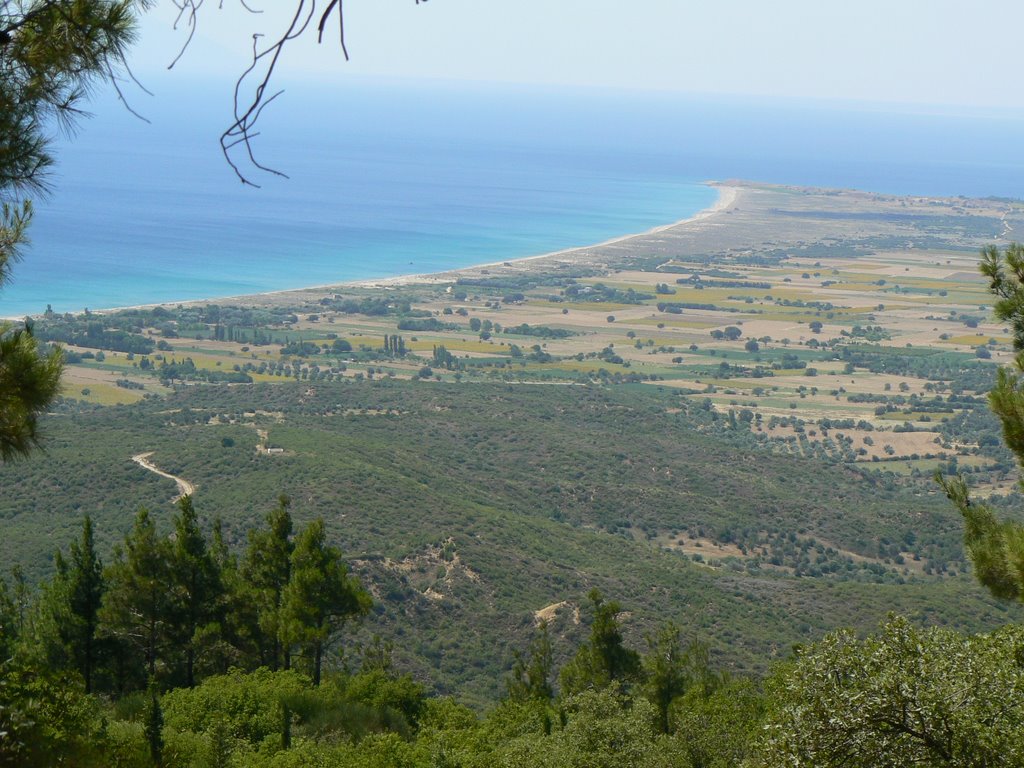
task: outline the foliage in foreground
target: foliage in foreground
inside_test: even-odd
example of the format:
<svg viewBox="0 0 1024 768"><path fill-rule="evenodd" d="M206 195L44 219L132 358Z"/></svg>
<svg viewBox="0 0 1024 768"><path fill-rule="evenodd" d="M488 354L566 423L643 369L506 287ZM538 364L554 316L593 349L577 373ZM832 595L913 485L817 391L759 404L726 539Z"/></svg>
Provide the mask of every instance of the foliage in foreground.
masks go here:
<svg viewBox="0 0 1024 768"><path fill-rule="evenodd" d="M81 102L92 83L111 77L123 62L126 46L133 40L138 0L48 0L44 2L0 2L0 216L0 289L10 279L10 270L27 240L26 230L33 212L23 193L43 190L52 160L48 148L53 121L67 128L81 113ZM60 352L40 353L29 326L0 322L0 462L30 452L38 442L38 417L58 396L62 362Z"/></svg>
<svg viewBox="0 0 1024 768"><path fill-rule="evenodd" d="M846 631L833 633L776 668L767 680L728 679L698 665L671 664L681 682L661 712L656 676L630 688L599 675L575 692L555 696L510 685L511 696L481 715L447 698L429 695L421 685L392 669L388 649L366 648L358 672L329 672L318 687L309 676L292 670L236 670L208 677L195 687L137 693L112 700L82 693L80 677L19 666L20 653L0 671L0 765L39 766L70 764L81 766L287 768L294 766L392 768L534 766L553 768L691 768L794 766L1024 766L1024 630L1011 626L989 635L969 636L938 628L921 630L894 616L862 642ZM643 665L654 670L666 651L655 642ZM608 632L594 623L584 654L594 656L594 643Z"/></svg>
<svg viewBox="0 0 1024 768"><path fill-rule="evenodd" d="M859 642L850 632L835 632L798 658L797 662L771 682L769 697L775 710L766 725L763 758L769 765L897 767L911 765L984 766L1024 764L1024 628L1011 625L989 635L967 636L937 627L921 631L902 618L893 618L875 635Z"/></svg>
<svg viewBox="0 0 1024 768"><path fill-rule="evenodd" d="M173 537L159 537L144 510L109 568L94 555L91 521L33 604L23 584L0 593L0 718L0 766L233 766L237 768L491 766L595 767L856 766L1024 766L1024 628L1010 626L991 634L970 636L939 628L921 630L894 616L863 642L847 631L836 632L777 666L767 680L734 679L711 670L707 650L700 643L683 644L681 629L669 624L647 639L646 655L626 646L620 627L621 605L592 590L585 618L590 634L556 675L547 624L542 621L528 650L515 656L505 699L482 716L448 698L431 695L409 675L394 670L390 646L379 640L322 673L334 618L358 615L369 600L323 541L322 525L313 522L294 538L284 497L255 532L239 563L217 537L209 549L188 496L180 502Z"/></svg>
<svg viewBox="0 0 1024 768"><path fill-rule="evenodd" d="M1013 333L1013 346L1016 353L1012 367L999 369L996 383L989 395L989 405L1001 423L1004 442L1015 457L1019 466L1024 467L1024 245L1013 243L1002 252L994 246L983 249L981 271L989 279L989 290L996 298L994 312L998 320L1010 323ZM939 482L965 520L965 544L979 580L995 596L1002 599L1024 600L1024 525L1013 521L1000 521L989 505L971 499L963 477L946 480L939 477Z"/></svg>

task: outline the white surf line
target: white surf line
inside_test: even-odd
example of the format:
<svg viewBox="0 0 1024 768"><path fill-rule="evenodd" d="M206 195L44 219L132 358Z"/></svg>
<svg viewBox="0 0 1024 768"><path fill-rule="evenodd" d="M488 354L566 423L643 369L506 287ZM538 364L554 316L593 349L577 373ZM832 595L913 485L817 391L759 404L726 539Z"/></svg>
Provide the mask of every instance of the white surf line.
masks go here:
<svg viewBox="0 0 1024 768"><path fill-rule="evenodd" d="M155 453L151 451L132 456L132 461L138 464L145 469L165 478L173 480L176 483L179 494L172 501L172 503L176 502L185 495L192 495L195 490L195 485L184 479L161 470L147 459Z"/></svg>
<svg viewBox="0 0 1024 768"><path fill-rule="evenodd" d="M184 306L199 306L204 304L223 302L256 301L270 297L312 291L336 291L348 288L385 288L422 283L429 284L440 284L451 283L461 275L482 269L503 267L507 264L524 265L538 260L565 257L595 249L626 242L632 239L656 235L670 229L703 222L720 214L735 206L745 187L716 181L703 183L718 190L718 199L709 206L687 218L643 231L616 236L601 242L576 246L530 256L506 258L500 261L473 264L429 273L406 274L387 277L355 279L302 287L265 291L259 293L180 300L171 300L126 306L91 309L93 314L108 314L126 310L139 310L180 304ZM24 316L13 316L0 319L21 320Z"/></svg>

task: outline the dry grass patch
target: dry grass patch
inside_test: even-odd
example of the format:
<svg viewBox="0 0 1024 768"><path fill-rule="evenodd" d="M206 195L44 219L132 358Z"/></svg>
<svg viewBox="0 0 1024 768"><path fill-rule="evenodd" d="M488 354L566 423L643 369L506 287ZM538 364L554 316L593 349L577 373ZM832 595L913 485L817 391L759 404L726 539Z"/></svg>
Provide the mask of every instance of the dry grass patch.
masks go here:
<svg viewBox="0 0 1024 768"><path fill-rule="evenodd" d="M129 378L120 372L106 371L72 365L65 370L62 383L62 395L69 398L102 405L114 405L135 403L144 398L146 392L156 392L163 393L168 390L152 379L141 380L136 377L129 379L145 385L146 390L128 389L115 385L116 379Z"/></svg>
<svg viewBox="0 0 1024 768"><path fill-rule="evenodd" d="M955 454L955 450L942 449L940 436L933 432L899 432L876 430L871 431L854 428L824 430L819 426L809 426L800 434L790 425L777 425L772 428L763 426L764 432L773 438L782 439L794 437L799 440L804 439L810 443L822 443L829 438L838 445L842 437L852 439L852 449L859 452L857 461L871 461L876 457L880 460L903 459L915 456L922 457L928 454L934 454L934 463ZM865 454L859 454L860 449L865 450ZM892 449L891 453L886 450L887 446Z"/></svg>

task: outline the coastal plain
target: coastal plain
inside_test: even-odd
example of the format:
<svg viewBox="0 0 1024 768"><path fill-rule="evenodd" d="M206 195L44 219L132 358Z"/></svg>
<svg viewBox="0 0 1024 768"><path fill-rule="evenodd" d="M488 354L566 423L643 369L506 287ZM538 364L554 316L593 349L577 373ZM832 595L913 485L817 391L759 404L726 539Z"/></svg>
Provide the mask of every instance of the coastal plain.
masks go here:
<svg viewBox="0 0 1024 768"><path fill-rule="evenodd" d="M1014 201L898 197L858 192L788 188L735 182L720 185L720 203L694 219L599 245L451 272L219 300L218 306L287 308L296 319L279 327L285 338L317 346L313 354L288 355L285 344L263 346L180 334L159 357L186 357L207 371L244 369L253 381L282 381L315 369L346 377L415 377L427 365L434 380L574 383L623 379L676 388L724 413L752 411L751 428L802 453L835 443L826 430L794 430L788 422L864 421L876 435L856 425L841 432L854 443L857 462L884 462L891 471L910 472L920 458L958 458L969 466L991 467L967 440L938 440L943 417L905 407L877 412L887 397L902 406L950 389L928 375L929 365L965 365L985 370L1012 360L1009 332L991 318L991 298L978 268L981 247L1006 244L1024 229L1024 206ZM139 361L116 354L70 367L69 396L103 404L132 402L166 390L152 375L140 375ZM334 310L344 298L407 302L423 322L405 323L424 330L403 330L401 314L368 315ZM408 355L373 357L385 336L401 334ZM348 342L355 355L320 354L340 338ZM463 365L437 365L433 353L439 345ZM1011 488L1007 473L995 474L991 488ZM918 360L919 366L880 361L882 357ZM141 390L115 386L123 378L139 382ZM984 397L988 381L967 393ZM859 366L858 355L872 358Z"/></svg>
<svg viewBox="0 0 1024 768"><path fill-rule="evenodd" d="M51 567L47 554L71 539L83 513L94 515L103 544L112 549L140 504L165 513L184 481L206 517L221 517L236 544L283 492L294 498L297 519L320 515L378 601L361 633L405 638L399 662L442 690L457 688L478 702L493 699L513 650L525 644L538 617L549 618L566 651L580 631L575 610L594 585L629 607L626 630L638 643L657 618L672 618L709 644L720 663L741 672L837 626L871 627L892 609L923 622L977 629L1003 624L1020 610L991 600L973 583L962 551L960 521L931 478L934 471L966 473L973 487L1010 515L1017 509L1016 472L985 401L998 365L1012 360L1011 335L992 318L990 297L978 268L982 247L1006 245L1024 231L1024 205L1013 200L942 199L722 182L718 206L688 221L593 246L452 272L202 302L35 319L38 337L64 345L69 357L65 402L47 423L53 461L0 467L0 479L19 503L0 504L7 532L0 554L40 576ZM73 506L60 490L88 477Z"/></svg>

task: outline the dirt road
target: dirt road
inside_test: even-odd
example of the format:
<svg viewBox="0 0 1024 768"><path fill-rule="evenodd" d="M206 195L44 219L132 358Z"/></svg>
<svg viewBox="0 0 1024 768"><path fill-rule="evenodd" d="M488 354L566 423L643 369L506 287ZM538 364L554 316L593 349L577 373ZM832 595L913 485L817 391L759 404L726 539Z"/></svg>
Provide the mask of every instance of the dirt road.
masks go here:
<svg viewBox="0 0 1024 768"><path fill-rule="evenodd" d="M172 502L177 502L180 498L186 495L192 495L195 490L195 486L190 482L184 479L166 472L155 466L148 458L155 452L151 451L132 456L132 461L138 464L145 469L165 478L173 480L176 484L179 492Z"/></svg>

